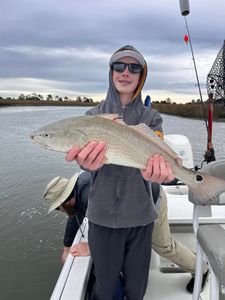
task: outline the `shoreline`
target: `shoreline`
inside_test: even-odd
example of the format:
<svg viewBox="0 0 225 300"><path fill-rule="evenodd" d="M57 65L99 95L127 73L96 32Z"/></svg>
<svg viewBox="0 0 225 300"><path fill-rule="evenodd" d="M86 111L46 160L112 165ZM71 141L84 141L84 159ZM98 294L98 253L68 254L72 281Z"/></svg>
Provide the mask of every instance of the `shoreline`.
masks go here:
<svg viewBox="0 0 225 300"><path fill-rule="evenodd" d="M0 109L1 107L18 106L94 106L99 104L99 102L83 102L67 101L63 102L59 101L41 101L31 100L27 101L17 100L0 100Z"/></svg>
<svg viewBox="0 0 225 300"><path fill-rule="evenodd" d="M163 114L193 119L204 120L204 118L201 104L174 104L156 103L152 102L152 107L159 111L162 115ZM50 101L44 100L46 101L28 100L14 100L0 99L0 109L4 107L17 107L24 106L28 107L41 106L62 106L69 107L67 106L74 107L92 107L97 105L101 102L89 102L67 101ZM225 111L220 111L222 110L215 106L213 120L217 122L225 122ZM206 103L204 106L204 112L207 119L208 113L208 107Z"/></svg>

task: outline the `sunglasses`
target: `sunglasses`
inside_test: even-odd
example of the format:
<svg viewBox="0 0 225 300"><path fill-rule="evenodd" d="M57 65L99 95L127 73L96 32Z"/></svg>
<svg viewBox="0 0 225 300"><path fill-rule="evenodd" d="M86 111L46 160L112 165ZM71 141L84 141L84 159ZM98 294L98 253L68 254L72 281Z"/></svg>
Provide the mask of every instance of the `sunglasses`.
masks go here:
<svg viewBox="0 0 225 300"><path fill-rule="evenodd" d="M129 72L133 74L137 74L141 73L141 72L143 68L140 64L130 63L118 62L116 62L112 64L112 68L113 70L118 72L121 73L125 71L126 67L128 67Z"/></svg>

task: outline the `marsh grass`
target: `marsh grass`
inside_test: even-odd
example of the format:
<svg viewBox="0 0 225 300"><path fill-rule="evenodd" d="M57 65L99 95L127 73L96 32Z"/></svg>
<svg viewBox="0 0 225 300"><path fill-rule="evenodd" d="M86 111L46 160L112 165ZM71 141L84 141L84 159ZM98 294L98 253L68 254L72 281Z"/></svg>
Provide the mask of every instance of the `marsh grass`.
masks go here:
<svg viewBox="0 0 225 300"><path fill-rule="evenodd" d="M183 117L190 118L202 119L204 116L208 117L208 105L207 103L201 104L170 104L154 103L151 105L161 113ZM219 106L215 105L217 106L214 106L213 116L214 120L218 120L225 121L225 107Z"/></svg>

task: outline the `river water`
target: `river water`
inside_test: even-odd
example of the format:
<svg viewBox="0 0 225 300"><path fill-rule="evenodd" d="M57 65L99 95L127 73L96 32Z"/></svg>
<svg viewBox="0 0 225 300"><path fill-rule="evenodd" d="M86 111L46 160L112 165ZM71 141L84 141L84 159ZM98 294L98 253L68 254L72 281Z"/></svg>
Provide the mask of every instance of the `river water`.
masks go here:
<svg viewBox="0 0 225 300"><path fill-rule="evenodd" d="M9 107L0 109L0 227L0 300L23 300L27 299L40 300L49 299L59 274L61 267L60 258L63 246L62 241L66 218L62 213L54 212L46 217L47 207L43 200L42 195L46 184L54 177L59 175L70 177L80 168L74 163L67 163L64 159L64 154L45 150L32 143L29 137L29 133L53 121L72 116L83 115L88 108L82 107ZM195 164L201 164L206 146L206 134L205 125L202 120L195 120L163 115L164 122L163 126L165 134L173 133L186 135L192 143ZM214 123L214 147L217 159L225 157L225 123Z"/></svg>

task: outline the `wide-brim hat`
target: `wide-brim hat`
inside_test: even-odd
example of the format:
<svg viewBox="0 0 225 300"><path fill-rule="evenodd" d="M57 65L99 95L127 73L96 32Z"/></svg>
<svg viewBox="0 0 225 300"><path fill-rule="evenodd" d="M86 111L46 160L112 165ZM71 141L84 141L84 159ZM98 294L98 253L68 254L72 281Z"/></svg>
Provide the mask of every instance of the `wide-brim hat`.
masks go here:
<svg viewBox="0 0 225 300"><path fill-rule="evenodd" d="M79 172L77 172L69 179L59 176L56 177L51 180L46 187L43 196L45 200L48 204L49 205L48 214L62 204L69 197L73 190L79 175Z"/></svg>

